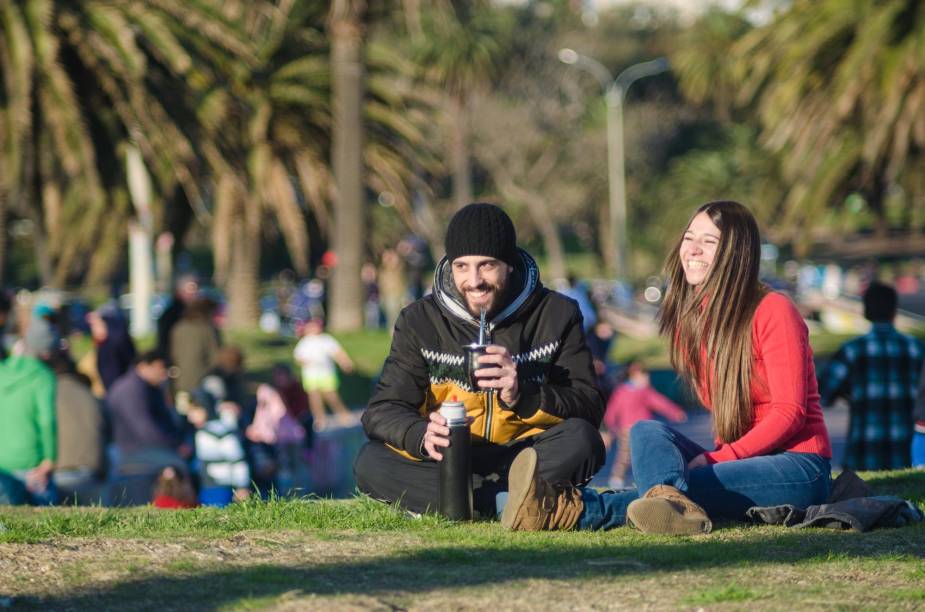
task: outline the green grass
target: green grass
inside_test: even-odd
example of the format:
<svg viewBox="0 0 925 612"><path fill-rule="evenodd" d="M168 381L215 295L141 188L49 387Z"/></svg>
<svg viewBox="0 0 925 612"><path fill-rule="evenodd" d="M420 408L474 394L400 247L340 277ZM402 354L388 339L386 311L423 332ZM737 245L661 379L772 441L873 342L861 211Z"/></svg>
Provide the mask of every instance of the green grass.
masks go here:
<svg viewBox="0 0 925 612"><path fill-rule="evenodd" d="M416 519L363 497L340 501L318 499L251 501L221 510L163 511L150 508L2 508L0 517L0 596L14 597L17 609L106 609L132 602L140 609L260 609L266 607L376 609L436 608L575 609L624 607L789 609L810 607L916 609L925 601L925 524L861 534L820 529L803 530L725 523L705 537L648 536L624 527L607 532L514 533L503 530L496 521L454 524L434 515ZM925 472L907 470L864 475L877 492L905 495L925 509Z"/></svg>
<svg viewBox="0 0 925 612"><path fill-rule="evenodd" d="M759 596L750 589L734 584L718 588L713 588L693 593L682 599L683 603L698 606L726 602L739 602L755 599Z"/></svg>
<svg viewBox="0 0 925 612"><path fill-rule="evenodd" d="M422 520L410 521L401 513L365 497L349 500L314 499L294 500L277 499L267 502L252 500L232 505L225 509L201 508L191 512L164 512L149 507L115 508L87 507L38 509L26 507L0 507L0 543L35 543L58 537L172 538L179 536L217 537L249 530L300 529L332 530L357 529L376 531L403 529L424 529L442 521L438 516L429 516Z"/></svg>

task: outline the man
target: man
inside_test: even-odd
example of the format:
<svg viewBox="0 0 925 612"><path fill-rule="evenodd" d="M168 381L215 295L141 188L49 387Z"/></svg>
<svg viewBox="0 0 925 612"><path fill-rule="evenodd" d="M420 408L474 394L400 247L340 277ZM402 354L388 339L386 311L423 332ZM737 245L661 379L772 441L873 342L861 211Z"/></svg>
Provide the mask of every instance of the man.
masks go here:
<svg viewBox="0 0 925 612"><path fill-rule="evenodd" d="M395 325L392 346L377 387L361 420L370 441L361 449L354 467L359 489L374 498L399 504L414 513L436 510L438 497L438 462L449 443L446 422L437 411L442 402L454 399L464 402L471 423L475 510L482 516L496 516L503 502L508 468L519 450L533 446L539 458L539 472L546 481L585 484L604 463L604 449L598 430L603 410L602 398L595 387L590 354L585 343L581 315L574 301L542 287L535 260L516 245L516 233L510 218L496 205L479 203L463 207L452 219L446 232L446 255L436 268L433 292L403 309ZM480 361L477 389L468 383L463 346L477 341L480 310L486 310L489 348Z"/></svg>
<svg viewBox="0 0 925 612"><path fill-rule="evenodd" d="M925 350L919 340L896 331L893 323L897 310L897 294L894 288L873 281L863 296L864 316L873 324L870 332L843 345L830 361L820 391L823 405L829 405L838 396L846 397L850 404L850 420L844 466L853 470L873 470L896 469L910 466L910 452L913 430L913 410Z"/></svg>
<svg viewBox="0 0 925 612"><path fill-rule="evenodd" d="M56 347L58 340L48 321L34 317L23 340L23 354L9 357L0 364L0 456L0 503L29 503L35 505L49 505L56 501L55 489L51 477L56 457L56 417L55 408L56 386L54 373L44 363Z"/></svg>
<svg viewBox="0 0 925 612"><path fill-rule="evenodd" d="M120 471L126 471L127 465L133 470L137 468L144 470L171 465L183 466L183 462L177 453L181 443L181 430L175 421L171 409L167 406L164 385L167 379L167 369L165 359L158 351L150 351L140 355L134 368L115 381L106 398L110 412L114 443L119 455Z"/></svg>

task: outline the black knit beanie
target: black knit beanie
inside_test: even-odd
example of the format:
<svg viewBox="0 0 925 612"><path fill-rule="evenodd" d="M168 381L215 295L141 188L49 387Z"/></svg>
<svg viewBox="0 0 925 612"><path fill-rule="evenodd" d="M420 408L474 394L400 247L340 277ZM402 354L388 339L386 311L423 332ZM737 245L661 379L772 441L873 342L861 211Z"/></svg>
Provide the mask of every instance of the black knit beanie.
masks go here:
<svg viewBox="0 0 925 612"><path fill-rule="evenodd" d="M445 242L446 253L450 262L461 256L477 255L495 258L515 267L517 259L516 232L510 217L497 205L485 203L474 203L461 208L453 217L448 225Z"/></svg>

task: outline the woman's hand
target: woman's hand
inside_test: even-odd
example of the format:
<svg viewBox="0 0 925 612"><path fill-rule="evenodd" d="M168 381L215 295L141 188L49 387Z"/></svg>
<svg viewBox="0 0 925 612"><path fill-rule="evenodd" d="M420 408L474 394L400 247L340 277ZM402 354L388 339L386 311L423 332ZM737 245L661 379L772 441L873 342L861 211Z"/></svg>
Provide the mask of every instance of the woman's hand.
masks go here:
<svg viewBox="0 0 925 612"><path fill-rule="evenodd" d="M689 471L695 469L708 466L709 462L707 459L705 454L701 453L695 457L689 462L687 466Z"/></svg>

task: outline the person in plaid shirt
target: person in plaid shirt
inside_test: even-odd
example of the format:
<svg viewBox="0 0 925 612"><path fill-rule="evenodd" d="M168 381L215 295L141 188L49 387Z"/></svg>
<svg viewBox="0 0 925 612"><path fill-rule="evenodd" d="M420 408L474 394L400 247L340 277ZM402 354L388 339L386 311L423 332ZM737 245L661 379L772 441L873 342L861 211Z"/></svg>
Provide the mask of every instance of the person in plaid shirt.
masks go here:
<svg viewBox="0 0 925 612"><path fill-rule="evenodd" d="M850 421L844 467L856 470L876 470L904 468L911 465L910 453L914 423L913 414L925 350L921 342L911 336L898 332L893 324L897 309L897 293L893 287L873 281L864 295L864 315L873 324L870 332L843 345L831 359L820 387L823 405L830 405L837 396L845 397L850 402Z"/></svg>

